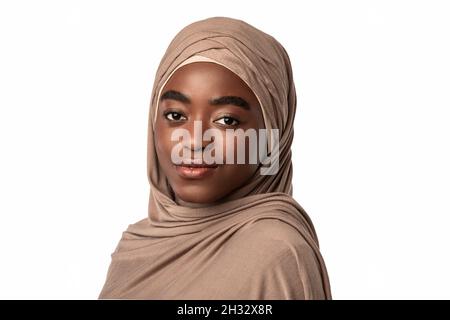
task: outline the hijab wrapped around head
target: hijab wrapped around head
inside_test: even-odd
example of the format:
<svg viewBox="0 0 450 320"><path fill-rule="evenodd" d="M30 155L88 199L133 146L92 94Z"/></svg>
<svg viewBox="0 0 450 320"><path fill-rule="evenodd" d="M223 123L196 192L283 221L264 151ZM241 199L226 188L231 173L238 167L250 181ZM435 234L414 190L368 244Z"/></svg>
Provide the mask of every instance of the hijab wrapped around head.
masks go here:
<svg viewBox="0 0 450 320"><path fill-rule="evenodd" d="M281 44L271 36L241 20L224 17L213 17L192 23L181 30L171 42L159 65L152 90L149 118L148 139L148 176L150 184L150 193L148 217L128 226L111 257L107 277L99 298L176 299L332 299L326 266L319 250L319 243L313 224L305 211L292 197L292 180L291 146L293 138L293 125L296 108L296 94L289 56ZM208 61L221 64L239 76L252 90L259 100L266 129L279 129L279 171L273 175L261 175L258 170L246 184L233 191L220 203L212 205L192 206L176 202L170 185L159 163L154 142L154 124L161 90L174 72L181 66L196 61ZM269 151L275 152L275 145L269 144Z"/></svg>

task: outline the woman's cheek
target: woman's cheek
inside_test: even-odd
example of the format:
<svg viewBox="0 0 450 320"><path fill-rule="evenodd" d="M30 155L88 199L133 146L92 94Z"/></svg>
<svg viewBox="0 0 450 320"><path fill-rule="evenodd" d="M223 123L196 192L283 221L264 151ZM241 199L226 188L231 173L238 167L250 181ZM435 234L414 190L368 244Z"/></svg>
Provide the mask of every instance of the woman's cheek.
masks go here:
<svg viewBox="0 0 450 320"><path fill-rule="evenodd" d="M225 134L223 134L221 144L222 142L222 147L223 163L225 164L229 164L230 158L230 157L227 153L227 152L231 152L232 150L231 146L234 146L234 142L233 139L229 138L227 138Z"/></svg>
<svg viewBox="0 0 450 320"><path fill-rule="evenodd" d="M171 155L172 143L170 139L171 135L168 129L161 126L157 126L156 128L155 126L155 145L158 157L165 162L160 164L163 165L168 162L171 158Z"/></svg>

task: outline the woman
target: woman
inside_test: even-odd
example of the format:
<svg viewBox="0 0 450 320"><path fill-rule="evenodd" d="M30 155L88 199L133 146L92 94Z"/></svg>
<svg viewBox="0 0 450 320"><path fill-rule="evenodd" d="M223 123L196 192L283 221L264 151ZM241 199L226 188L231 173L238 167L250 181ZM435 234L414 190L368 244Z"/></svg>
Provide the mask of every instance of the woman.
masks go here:
<svg viewBox="0 0 450 320"><path fill-rule="evenodd" d="M292 197L292 176L291 147L293 136L293 124L296 107L296 94L290 61L285 49L271 36L240 20L223 17L214 17L192 23L181 30L170 43L157 71L151 98L148 134L148 174L150 185L150 193L148 217L128 227L112 255L112 260L100 298L167 299L332 299L326 267L319 250L319 243L312 223L305 211ZM255 163L248 160L254 152L248 138L244 143L235 136L227 136L225 131L238 129L260 131L265 130L267 139L258 135L258 142L263 141L266 154ZM204 157L210 145L215 145L215 161L206 161ZM245 150L244 164L237 161L239 145ZM262 173L270 158L276 164L268 172ZM204 133L212 128L215 135L206 140ZM221 161L225 156L231 150L233 161ZM184 139L173 139L181 132Z"/></svg>

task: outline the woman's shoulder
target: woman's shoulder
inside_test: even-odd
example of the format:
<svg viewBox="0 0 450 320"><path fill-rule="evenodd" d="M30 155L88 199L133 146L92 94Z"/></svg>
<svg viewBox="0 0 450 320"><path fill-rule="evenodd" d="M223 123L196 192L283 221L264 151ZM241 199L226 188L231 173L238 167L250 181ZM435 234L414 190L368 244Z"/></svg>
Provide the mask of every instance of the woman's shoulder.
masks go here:
<svg viewBox="0 0 450 320"><path fill-rule="evenodd" d="M248 257L254 257L265 260L268 263L281 258L288 256L292 257L296 255L307 256L313 255L313 250L297 229L288 223L278 219L271 218L258 220L244 227L236 233L234 239L230 242L230 246Z"/></svg>
<svg viewBox="0 0 450 320"><path fill-rule="evenodd" d="M253 239L257 241L268 242L280 242L280 244L288 245L299 245L306 242L304 239L296 228L288 223L284 221L278 219L272 218L266 218L255 221L243 228L241 233L241 237Z"/></svg>
<svg viewBox="0 0 450 320"><path fill-rule="evenodd" d="M245 228L237 238L243 250L234 247L244 263L241 267L249 271L252 275L249 287L244 284L240 290L245 293L255 287L263 288L256 296L260 299L324 299L325 295L322 280L321 267L314 249L296 228L288 223L278 219L265 219L259 220ZM259 285L264 282L264 287Z"/></svg>

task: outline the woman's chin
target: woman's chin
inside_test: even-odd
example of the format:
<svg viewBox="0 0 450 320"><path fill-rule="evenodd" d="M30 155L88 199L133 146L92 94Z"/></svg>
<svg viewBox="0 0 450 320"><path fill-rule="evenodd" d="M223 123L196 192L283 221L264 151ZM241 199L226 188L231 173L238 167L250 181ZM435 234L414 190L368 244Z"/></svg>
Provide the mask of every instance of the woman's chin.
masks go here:
<svg viewBox="0 0 450 320"><path fill-rule="evenodd" d="M178 188L174 188L174 191L178 199L183 200L181 201L200 204L205 204L212 203L222 198L219 194L217 194L210 188L203 186L190 185L186 185Z"/></svg>

